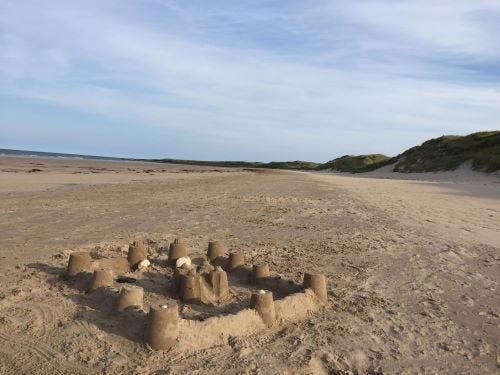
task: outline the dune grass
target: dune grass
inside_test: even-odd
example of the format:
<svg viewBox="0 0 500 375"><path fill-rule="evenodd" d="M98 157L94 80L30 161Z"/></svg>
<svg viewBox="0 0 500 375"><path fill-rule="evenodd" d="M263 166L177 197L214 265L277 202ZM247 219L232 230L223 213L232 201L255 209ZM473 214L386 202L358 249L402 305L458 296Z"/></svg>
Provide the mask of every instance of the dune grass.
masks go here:
<svg viewBox="0 0 500 375"><path fill-rule="evenodd" d="M416 172L445 171L454 170L467 161L472 161L472 169L488 172L492 172L500 169L500 131L474 133L466 136L458 136L448 135L426 141L422 145L411 148L400 155L396 158L398 160L394 168L395 172Z"/></svg>
<svg viewBox="0 0 500 375"><path fill-rule="evenodd" d="M321 164L313 162L301 161L290 161L288 162L271 162L263 164L264 169L265 168L278 169L284 169L305 170L316 170Z"/></svg>
<svg viewBox="0 0 500 375"><path fill-rule="evenodd" d="M368 155L364 155L354 156L346 155L336 159L332 160L321 165L318 169L331 169L342 172L360 173L370 171L378 168L389 163L391 159L387 156L382 154L370 154Z"/></svg>

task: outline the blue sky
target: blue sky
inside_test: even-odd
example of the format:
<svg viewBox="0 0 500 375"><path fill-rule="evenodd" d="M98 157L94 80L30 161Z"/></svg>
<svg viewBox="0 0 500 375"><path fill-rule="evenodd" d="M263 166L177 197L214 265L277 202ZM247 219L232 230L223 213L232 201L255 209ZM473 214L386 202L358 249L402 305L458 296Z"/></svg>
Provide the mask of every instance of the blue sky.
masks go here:
<svg viewBox="0 0 500 375"><path fill-rule="evenodd" d="M139 157L166 157L213 160L296 160L325 161L341 155L379 152L394 155L429 138L447 134L462 134L500 128L500 1L462 0L250 1L82 0L0 0L0 147L86 154Z"/></svg>

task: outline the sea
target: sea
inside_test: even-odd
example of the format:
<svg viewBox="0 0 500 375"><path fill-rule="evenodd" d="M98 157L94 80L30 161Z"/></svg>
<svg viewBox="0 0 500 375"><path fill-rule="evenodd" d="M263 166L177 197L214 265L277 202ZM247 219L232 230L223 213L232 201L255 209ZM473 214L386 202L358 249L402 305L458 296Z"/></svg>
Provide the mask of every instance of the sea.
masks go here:
<svg viewBox="0 0 500 375"><path fill-rule="evenodd" d="M95 160L118 161L143 161L139 159L125 158L110 157L102 156L84 155L78 154L56 153L36 151L23 150L5 149L0 149L0 156L9 156L33 158L47 158L70 159L86 159Z"/></svg>

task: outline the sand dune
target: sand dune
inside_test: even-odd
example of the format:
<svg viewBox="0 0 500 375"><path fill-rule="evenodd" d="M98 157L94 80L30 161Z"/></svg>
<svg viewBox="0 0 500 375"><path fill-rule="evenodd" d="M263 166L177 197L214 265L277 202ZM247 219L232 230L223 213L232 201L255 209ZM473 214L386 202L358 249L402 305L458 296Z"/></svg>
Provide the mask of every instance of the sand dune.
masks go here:
<svg viewBox="0 0 500 375"><path fill-rule="evenodd" d="M433 182L381 178L381 174L364 177L295 172L261 171L159 164L36 159L4 157L0 159L0 341L0 373L12 374L27 373L223 373L375 373L497 373L499 368L500 306L497 289L500 278L500 186L497 177L467 178L434 175ZM300 283L303 273L311 270L328 275L329 306L308 313L306 318L236 336L225 335L197 349L190 340L167 353L147 351L142 342L142 327L134 315L116 316L107 313L101 300L85 295L60 278L72 250L87 250L97 254L121 253L134 239L146 239L159 260L168 244L178 236L186 239L192 252L202 252L210 239L220 239L231 249L244 252L249 262L268 261L274 274ZM163 299L164 280L160 278L149 285L156 298Z"/></svg>

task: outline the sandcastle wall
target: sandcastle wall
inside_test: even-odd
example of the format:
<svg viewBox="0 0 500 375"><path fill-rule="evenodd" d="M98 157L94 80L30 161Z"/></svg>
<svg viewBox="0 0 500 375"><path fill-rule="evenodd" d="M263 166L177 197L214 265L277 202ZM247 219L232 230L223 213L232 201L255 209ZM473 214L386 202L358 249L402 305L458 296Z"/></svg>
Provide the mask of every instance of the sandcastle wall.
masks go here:
<svg viewBox="0 0 500 375"><path fill-rule="evenodd" d="M179 340L176 346L178 350L196 350L208 348L217 345L226 345L229 337L240 337L249 335L269 329L255 309L248 309L240 310L238 313L224 316L216 316L209 318L204 321L197 321L181 319L179 323ZM274 301L276 314L276 325L299 320L305 319L309 313L316 311L320 308L315 295L311 290L307 290L302 293L298 293L288 296L281 300Z"/></svg>

